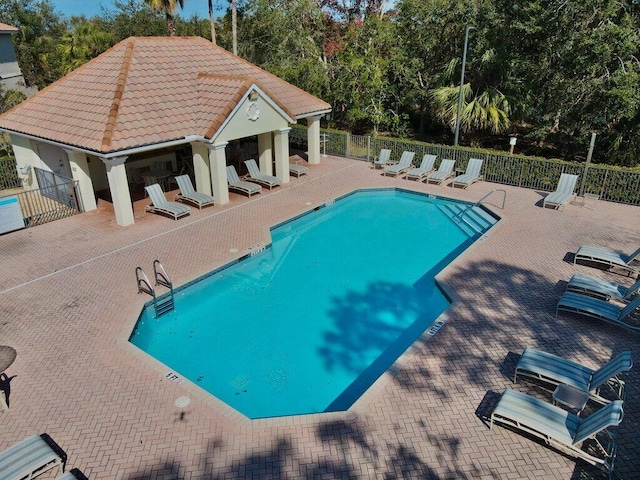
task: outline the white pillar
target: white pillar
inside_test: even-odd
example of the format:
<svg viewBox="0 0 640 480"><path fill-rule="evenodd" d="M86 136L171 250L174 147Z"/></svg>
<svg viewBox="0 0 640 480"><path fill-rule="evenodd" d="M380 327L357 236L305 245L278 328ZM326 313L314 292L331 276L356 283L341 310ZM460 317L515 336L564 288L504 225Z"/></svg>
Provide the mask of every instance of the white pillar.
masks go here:
<svg viewBox="0 0 640 480"><path fill-rule="evenodd" d="M97 209L93 185L90 175L89 166L85 154L83 153L68 149L65 149L69 161L72 177L72 178L78 182L78 189L80 196L80 207L82 211L89 211Z"/></svg>
<svg viewBox="0 0 640 480"><path fill-rule="evenodd" d="M288 133L292 128L283 128L274 132L274 141L275 157L276 175L282 183L287 183L290 181L289 166L289 146Z"/></svg>
<svg viewBox="0 0 640 480"><path fill-rule="evenodd" d="M115 213L117 224L123 226L129 225L134 223L133 207L127 180L125 165L126 155L121 157L105 158L101 158L106 167L108 181Z"/></svg>
<svg viewBox="0 0 640 480"><path fill-rule="evenodd" d="M194 172L197 191L211 196L211 176L209 156L207 145L201 142L193 142L191 144L193 155Z"/></svg>
<svg viewBox="0 0 640 480"><path fill-rule="evenodd" d="M207 146L209 149L209 158L211 179L212 193L215 203L219 205L225 204L229 202L229 193L226 172L226 161L225 148L228 144L228 142L223 142Z"/></svg>
<svg viewBox="0 0 640 480"><path fill-rule="evenodd" d="M271 132L267 132L258 135L258 140L259 162L260 171L264 174L273 175L273 147L272 136Z"/></svg>
<svg viewBox="0 0 640 480"><path fill-rule="evenodd" d="M320 122L321 116L314 116L307 119L308 129L307 127L308 157L308 163L313 164L320 164Z"/></svg>

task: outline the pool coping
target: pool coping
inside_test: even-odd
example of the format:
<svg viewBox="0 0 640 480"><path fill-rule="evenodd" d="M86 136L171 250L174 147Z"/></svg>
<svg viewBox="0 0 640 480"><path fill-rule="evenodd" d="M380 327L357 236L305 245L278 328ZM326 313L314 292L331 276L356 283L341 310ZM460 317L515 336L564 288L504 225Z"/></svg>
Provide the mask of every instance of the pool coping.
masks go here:
<svg viewBox="0 0 640 480"><path fill-rule="evenodd" d="M240 429L259 429L283 426L314 424L320 420L331 421L352 420L365 413L369 404L392 382L394 377L413 359L420 349L446 325L450 318L463 303L455 291L447 285L446 277L454 267L489 238L504 221L504 215L499 214L487 205L475 203L498 220L434 277L435 284L451 302L448 308L435 319L433 324L422 333L359 397L348 410L336 412L324 412L253 419L246 416L187 378L173 373L169 367L129 341L145 307L153 305L153 299L130 307L134 315L128 315L115 342L121 348L161 375L161 380L176 384L204 404L210 406ZM475 205L471 202L449 197L444 195L421 192L398 187L377 187L373 188L355 189L345 194L327 200L314 207L269 227L268 232L272 230L334 203L334 202L359 192L374 191L398 191L434 199L442 199L456 203ZM271 242L266 243L259 242L247 248L247 253L175 288L174 294L237 263L267 248L271 248ZM157 297L158 299L168 296L169 291Z"/></svg>

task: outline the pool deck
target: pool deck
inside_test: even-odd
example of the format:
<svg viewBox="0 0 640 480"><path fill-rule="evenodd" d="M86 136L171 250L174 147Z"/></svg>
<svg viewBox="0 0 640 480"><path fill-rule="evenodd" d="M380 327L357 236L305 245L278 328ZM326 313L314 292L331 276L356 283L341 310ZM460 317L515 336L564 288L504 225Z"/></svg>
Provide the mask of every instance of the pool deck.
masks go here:
<svg viewBox="0 0 640 480"><path fill-rule="evenodd" d="M192 216L176 221L143 212L145 201L135 204L136 225L118 228L111 213L102 209L0 237L0 343L17 349L17 361L5 372L10 378L10 410L0 413L0 451L32 434L48 433L68 455L67 469L78 468L91 479L380 478L458 478L551 479L604 478L600 470L500 426L489 430L486 418L504 388L514 388L551 401L550 393L512 380L515 363L527 345L596 367L627 348L640 363L640 335L599 321L564 314L555 320L555 305L572 273L587 273L630 285L633 279L572 263L572 255L581 244L601 245L629 253L640 245L640 208L600 201L596 206L567 205L564 212L541 208L543 192L483 182L464 190L385 177L365 163L331 156L310 167L310 174L250 199L232 193L230 204L192 211ZM162 261L177 286L183 284L247 253L252 245L269 242L269 227L357 188L397 187L474 201L496 188L508 191L502 221L439 276L444 288L458 297L439 333L418 345L384 376L351 412L249 422L187 381L178 384L164 378L168 370L125 341L148 297L136 293L134 270L139 264L150 274L154 258ZM628 392L623 423L615 429L619 443L615 478L640 478L639 384L640 366L624 375ZM370 300L393 302L363 291L361 309L376 308ZM175 406L176 398L187 395L192 401L184 410ZM349 343L332 347L349 352ZM500 195L494 195L492 204L500 204ZM297 293L304 300L303 284ZM55 478L51 472L38 478Z"/></svg>

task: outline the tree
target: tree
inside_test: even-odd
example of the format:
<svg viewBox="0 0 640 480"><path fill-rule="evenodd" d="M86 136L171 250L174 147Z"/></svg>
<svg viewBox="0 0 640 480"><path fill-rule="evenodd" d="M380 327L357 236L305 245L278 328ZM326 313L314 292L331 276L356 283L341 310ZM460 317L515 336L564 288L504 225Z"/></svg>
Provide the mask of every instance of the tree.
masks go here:
<svg viewBox="0 0 640 480"><path fill-rule="evenodd" d="M182 9L184 6L184 0L144 0L153 11L165 14L169 36L176 36L176 31L173 15L177 12L178 7Z"/></svg>
<svg viewBox="0 0 640 480"><path fill-rule="evenodd" d="M162 18L160 14L154 12L141 0L115 0L114 4L115 8L112 12L104 10L99 19L102 25L102 30L109 32L113 35L116 43L131 36L156 36L163 35L166 31L166 18Z"/></svg>
<svg viewBox="0 0 640 480"><path fill-rule="evenodd" d="M75 17L71 19L72 29L64 34L58 47L62 55L62 69L64 74L69 73L88 61L97 56L112 46L115 42L112 34L102 29L101 23L98 19L88 20L83 17Z"/></svg>
<svg viewBox="0 0 640 480"><path fill-rule="evenodd" d="M208 7L210 23L211 39L212 43L216 45L216 37L215 26L214 11L213 0L208 0Z"/></svg>

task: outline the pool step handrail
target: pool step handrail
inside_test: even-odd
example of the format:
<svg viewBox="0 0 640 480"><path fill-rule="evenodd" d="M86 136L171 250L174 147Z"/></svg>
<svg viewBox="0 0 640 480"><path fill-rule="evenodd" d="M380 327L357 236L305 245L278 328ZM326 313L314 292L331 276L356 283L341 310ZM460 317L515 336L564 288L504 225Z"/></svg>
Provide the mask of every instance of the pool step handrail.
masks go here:
<svg viewBox="0 0 640 480"><path fill-rule="evenodd" d="M503 210L505 206L507 194L506 190L502 189L494 189L486 194L479 200L473 204L468 206L463 210L456 214L453 218L454 220L461 221L464 216L471 210L476 207L482 204L485 199L486 199L494 193L499 192L503 193L502 204L499 208Z"/></svg>
<svg viewBox="0 0 640 480"><path fill-rule="evenodd" d="M155 298L155 291L144 271L141 266L137 266L135 271L136 275L136 279L138 291L138 294L145 293Z"/></svg>
<svg viewBox="0 0 640 480"><path fill-rule="evenodd" d="M162 297L158 300L154 302L155 306L156 318L170 311L174 310L174 296L173 285L165 269L160 261L157 259L153 261L154 277L156 286L161 285L170 289L169 295Z"/></svg>

